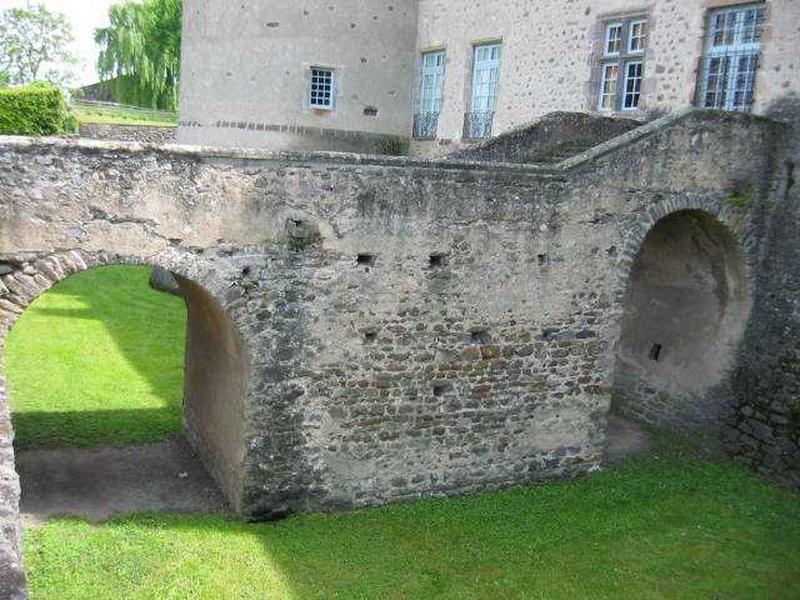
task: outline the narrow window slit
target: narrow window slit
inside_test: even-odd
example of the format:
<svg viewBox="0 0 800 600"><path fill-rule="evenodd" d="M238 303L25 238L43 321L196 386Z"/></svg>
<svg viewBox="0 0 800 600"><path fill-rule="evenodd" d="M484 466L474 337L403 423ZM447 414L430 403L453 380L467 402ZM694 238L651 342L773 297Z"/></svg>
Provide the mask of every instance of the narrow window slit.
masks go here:
<svg viewBox="0 0 800 600"><path fill-rule="evenodd" d="M356 261L358 265L365 266L374 266L376 259L375 255L371 254L358 254Z"/></svg>
<svg viewBox="0 0 800 600"><path fill-rule="evenodd" d="M482 344L488 343L490 339L489 332L487 328L475 328L470 331L470 336L473 343Z"/></svg>
<svg viewBox="0 0 800 600"><path fill-rule="evenodd" d="M650 360L658 362L662 351L662 344L654 344L649 352L649 356Z"/></svg>
<svg viewBox="0 0 800 600"><path fill-rule="evenodd" d="M441 267L446 264L446 255L442 254L431 254L429 257L429 267L433 269Z"/></svg>
<svg viewBox="0 0 800 600"><path fill-rule="evenodd" d="M433 395L436 397L440 397L446 394L450 390L450 386L446 384L438 384L433 386Z"/></svg>

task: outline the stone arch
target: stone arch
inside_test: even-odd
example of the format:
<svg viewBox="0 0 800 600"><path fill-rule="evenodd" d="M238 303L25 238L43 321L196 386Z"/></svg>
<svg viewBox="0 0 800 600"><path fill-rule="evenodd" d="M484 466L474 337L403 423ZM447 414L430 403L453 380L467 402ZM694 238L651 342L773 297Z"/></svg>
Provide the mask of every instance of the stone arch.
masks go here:
<svg viewBox="0 0 800 600"><path fill-rule="evenodd" d="M221 267L193 254L172 250L146 257L72 250L43 256L21 256L5 260L7 273L0 276L0 422L7 420L10 411L3 372L5 340L13 325L31 303L57 283L76 273L101 266L122 264L160 267L175 274L187 304L187 340L185 360L184 409L184 427L189 441L196 449L233 508L240 512L245 482L245 459L247 444L250 391L250 357L243 333L244 325L233 312L226 308L227 279ZM8 424L7 431L0 430L0 445L6 444L10 447L13 434Z"/></svg>
<svg viewBox="0 0 800 600"><path fill-rule="evenodd" d="M749 222L719 202L685 199L657 204L629 230L623 254L617 292L618 326L613 388L612 409L623 414L673 430L704 434L708 446L718 447L721 429L732 403L729 380L752 306L751 251L747 244Z"/></svg>

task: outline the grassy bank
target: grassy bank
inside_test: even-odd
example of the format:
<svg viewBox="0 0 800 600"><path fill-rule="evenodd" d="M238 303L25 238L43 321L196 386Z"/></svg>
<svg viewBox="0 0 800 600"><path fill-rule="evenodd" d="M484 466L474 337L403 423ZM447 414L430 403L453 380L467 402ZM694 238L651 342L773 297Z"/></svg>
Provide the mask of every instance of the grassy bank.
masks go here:
<svg viewBox="0 0 800 600"><path fill-rule="evenodd" d="M800 597L800 500L736 468L674 459L639 459L619 469L576 482L557 483L464 499L435 500L339 515L300 516L276 523L250 525L217 516L133 516L98 525L62 519L26 531L26 561L35 598L348 598L486 598L600 599L605 598L767 599Z"/></svg>
<svg viewBox="0 0 800 600"><path fill-rule="evenodd" d="M117 124L162 127L173 127L177 125L177 115L158 111L136 110L121 106L98 106L74 105L71 110L79 123Z"/></svg>

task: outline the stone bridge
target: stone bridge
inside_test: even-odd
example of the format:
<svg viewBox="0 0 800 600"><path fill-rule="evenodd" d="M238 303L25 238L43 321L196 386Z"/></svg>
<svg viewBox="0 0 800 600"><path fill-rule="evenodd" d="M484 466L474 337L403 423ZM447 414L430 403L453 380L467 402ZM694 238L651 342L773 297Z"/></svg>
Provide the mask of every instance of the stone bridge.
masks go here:
<svg viewBox="0 0 800 600"><path fill-rule="evenodd" d="M589 472L600 467L609 408L704 438L771 476L794 485L800 481L800 407L791 404L800 388L797 342L800 325L800 254L797 189L793 187L785 124L750 116L684 111L635 129L558 164L516 164L320 154L275 154L68 140L0 139L0 339L34 298L70 274L100 265L125 263L160 266L176 274L189 305L184 429L235 510L246 519L276 518L297 511L340 509L438 495L474 492ZM8 395L0 389L0 580L24 586Z"/></svg>

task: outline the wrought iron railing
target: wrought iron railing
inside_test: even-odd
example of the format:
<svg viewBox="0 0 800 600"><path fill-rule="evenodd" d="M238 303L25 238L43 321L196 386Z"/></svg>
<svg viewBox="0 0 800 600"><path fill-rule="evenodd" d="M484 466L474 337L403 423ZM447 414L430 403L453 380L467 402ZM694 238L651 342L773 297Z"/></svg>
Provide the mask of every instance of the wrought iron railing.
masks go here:
<svg viewBox="0 0 800 600"><path fill-rule="evenodd" d="M419 113L414 115L413 132L413 137L416 139L434 139L437 134L439 113Z"/></svg>
<svg viewBox="0 0 800 600"><path fill-rule="evenodd" d="M745 112L751 112L755 98L755 90L760 64L760 52L756 51L747 51L712 52L701 57L700 62L700 78L697 103L700 107Z"/></svg>
<svg viewBox="0 0 800 600"><path fill-rule="evenodd" d="M490 111L483 111L479 112L469 112L465 113L464 128L464 138L469 139L483 139L491 137L494 112Z"/></svg>

